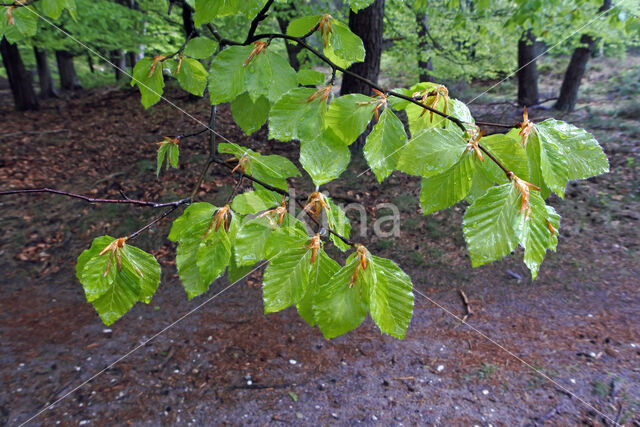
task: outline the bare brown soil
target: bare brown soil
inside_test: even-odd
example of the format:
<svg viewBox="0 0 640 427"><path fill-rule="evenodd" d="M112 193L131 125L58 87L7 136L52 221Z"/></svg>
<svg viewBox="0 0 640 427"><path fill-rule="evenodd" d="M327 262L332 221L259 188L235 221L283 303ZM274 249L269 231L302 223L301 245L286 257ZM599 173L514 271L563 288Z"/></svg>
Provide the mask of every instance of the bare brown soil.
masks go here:
<svg viewBox="0 0 640 427"><path fill-rule="evenodd" d="M637 121L595 120L583 109L564 119L588 128L601 140L612 163L612 174L570 185L566 200L551 200L563 217L558 254L548 254L538 280L532 284L520 253L479 269L471 269L461 230L462 205L424 218L418 206L419 181L396 173L380 186L370 173L357 177L367 167L357 159L341 180L328 186L329 192L341 202L359 201L370 207L370 220L383 213L372 208L383 201L397 204L402 214L401 237L394 239L355 236L375 253L396 260L413 279L415 288L443 307L417 295L414 316L405 341L381 335L370 319L354 332L328 342L317 329L308 328L293 309L267 316L263 315L259 272L240 282L187 317L181 317L229 285L224 279L214 283L206 295L188 302L174 271L174 245L166 239L170 220L163 221L135 243L157 255L164 268L162 283L150 306L139 304L108 330L101 324L74 276L75 257L99 234L126 235L160 213L144 208L99 205L48 195L0 198L0 376L0 423L14 425L25 421L49 403L67 396L31 422L44 425L127 424L332 424L541 425L612 424L582 400L618 423L640 424L640 249L638 175L639 151ZM72 99L48 101L39 113L16 113L3 103L0 138L0 189L47 186L103 197L118 197L121 189L130 197L168 200L187 193L205 157L205 136L183 141L180 168L155 178L155 141L194 129L194 123L164 103L143 112L136 92L100 89ZM297 145L266 141L265 131L246 138L234 125L225 106L217 129L230 140L297 159ZM200 198L214 202L226 199L235 181L218 169L206 180ZM515 109L504 105L471 106L476 117L517 121ZM208 118L206 104L191 103L176 91L168 91L174 101L204 121ZM495 342L459 322L442 308L460 317L466 314L459 290L466 292L473 312L468 322ZM160 335L73 393L67 393L166 327ZM309 180L298 179L293 184L304 193L312 190ZM561 387L546 380L517 358L554 379ZM534 117L549 117L549 111L535 110Z"/></svg>

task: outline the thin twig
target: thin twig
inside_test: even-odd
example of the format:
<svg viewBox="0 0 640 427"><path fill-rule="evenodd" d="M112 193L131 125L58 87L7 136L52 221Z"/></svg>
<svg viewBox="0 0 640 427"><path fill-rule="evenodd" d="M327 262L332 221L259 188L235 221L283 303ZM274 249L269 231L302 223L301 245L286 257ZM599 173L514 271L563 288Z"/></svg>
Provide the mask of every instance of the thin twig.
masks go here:
<svg viewBox="0 0 640 427"><path fill-rule="evenodd" d="M245 43L248 44L255 34L255 30L256 31L259 24L268 17L268 12L275 0L268 0L264 6L251 22L250 27Z"/></svg>
<svg viewBox="0 0 640 427"><path fill-rule="evenodd" d="M140 200L128 199L110 199L94 198L79 194L48 188L36 188L34 189L23 189L3 191L0 192L0 196L8 195L21 194L48 193L66 196L72 198L77 198L92 203L130 204L155 208L174 206L178 206L189 202L191 198L186 198L169 202L155 202Z"/></svg>
<svg viewBox="0 0 640 427"><path fill-rule="evenodd" d="M473 314L469 301L466 295L463 290L459 290L459 293L465 307L465 314L462 319L462 322L465 322L468 318L470 316Z"/></svg>
<svg viewBox="0 0 640 427"><path fill-rule="evenodd" d="M133 233L128 236L129 240L134 238L144 231L148 229L155 224L161 220L169 215L179 207L179 205L175 205L158 217L140 229Z"/></svg>

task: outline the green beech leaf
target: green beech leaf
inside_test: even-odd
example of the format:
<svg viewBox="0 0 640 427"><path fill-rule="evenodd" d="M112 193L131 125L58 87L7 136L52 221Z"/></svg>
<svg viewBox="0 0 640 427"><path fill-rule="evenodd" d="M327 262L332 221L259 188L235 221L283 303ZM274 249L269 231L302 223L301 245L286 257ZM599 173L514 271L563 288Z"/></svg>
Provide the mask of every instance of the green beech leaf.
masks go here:
<svg viewBox="0 0 640 427"><path fill-rule="evenodd" d="M277 155L268 155L264 156L250 149L231 143L219 143L218 148L220 153L234 155L238 161L244 162L244 172L249 175L266 183L275 187L286 191L288 189L286 179L292 177L301 175L294 164L285 157Z"/></svg>
<svg viewBox="0 0 640 427"><path fill-rule="evenodd" d="M329 228L348 239L350 235L351 225L349 220L343 210L329 197L324 196L324 198L330 208L324 210L326 214ZM343 251L350 249L350 246L345 243L335 235L331 234L330 238L336 247Z"/></svg>
<svg viewBox="0 0 640 427"><path fill-rule="evenodd" d="M76 6L74 0L43 0L39 3L42 10L46 15L56 20L59 18L62 13L62 11L66 8L72 16L75 11Z"/></svg>
<svg viewBox="0 0 640 427"><path fill-rule="evenodd" d="M499 161L520 178L529 181L529 172L527 156L525 151L519 141L503 134L496 134L481 138L480 143L494 155ZM494 182L502 184L508 182L508 179L503 171L490 159L485 156L485 160L482 165L488 175L493 178Z"/></svg>
<svg viewBox="0 0 640 427"><path fill-rule="evenodd" d="M167 167L170 163L173 168L177 168L178 167L179 155L179 148L178 144L174 143L169 144Z"/></svg>
<svg viewBox="0 0 640 427"><path fill-rule="evenodd" d="M144 108L148 108L160 100L163 92L164 82L163 74L162 71L163 65L160 61L153 68L154 59L146 57L135 63L131 85L137 85L141 93L141 101Z"/></svg>
<svg viewBox="0 0 640 427"><path fill-rule="evenodd" d="M552 141L563 151L567 162L567 179L583 179L609 172L609 165L608 160L601 147L593 136L586 131L564 122L553 119L548 119L535 125L537 131L541 138Z"/></svg>
<svg viewBox="0 0 640 427"><path fill-rule="evenodd" d="M87 299L94 307L106 325L110 325L124 315L136 302L140 301L148 304L157 289L160 281L161 271L160 266L152 255L125 243L118 247L115 238L108 236L104 236L94 239L91 248L83 252L78 259L76 267L76 274L83 286ZM99 254L113 244L113 250L109 249L101 255Z"/></svg>
<svg viewBox="0 0 640 427"><path fill-rule="evenodd" d="M0 7L0 37L5 36L10 43L16 43L26 38L34 36L37 32L38 26L38 17L32 6L21 7L15 8L11 10L11 19L9 19L9 7Z"/></svg>
<svg viewBox="0 0 640 427"><path fill-rule="evenodd" d="M207 203L201 202L190 205L181 216L174 221L168 239L178 243L176 259L176 264L180 278L189 300L206 292L213 281L223 274L230 260L232 243L238 230L240 219L232 215L228 233L222 225L217 231L213 225L214 215L219 208Z"/></svg>
<svg viewBox="0 0 640 427"><path fill-rule="evenodd" d="M209 284L224 274L229 263L231 252L231 243L227 232L222 225L217 231L214 229L210 230L200 242L196 256L196 263L200 272L203 282Z"/></svg>
<svg viewBox="0 0 640 427"><path fill-rule="evenodd" d="M305 292L296 305L298 312L303 319L312 327L317 323L313 309L313 301L315 300L319 287L328 282L331 277L340 269L340 265L326 254L322 248L318 250L316 261L310 267L307 286Z"/></svg>
<svg viewBox="0 0 640 427"><path fill-rule="evenodd" d="M456 163L467 149L467 142L458 130L451 128L442 129L438 128L431 128L420 132L409 141L401 152L397 168L407 174L427 177L443 173Z"/></svg>
<svg viewBox="0 0 640 427"><path fill-rule="evenodd" d="M364 150L364 155L369 165L376 176L378 182L382 182L387 176L391 174L396 167L402 149L407 142L407 136L403 124L391 110L390 108L386 108L382 113L378 121L367 138Z"/></svg>
<svg viewBox="0 0 640 427"><path fill-rule="evenodd" d="M532 279L535 280L540 266L544 258L547 249L556 250L557 242L557 232L560 218L553 208L545 204L544 200L537 191L531 191L529 200L530 208L528 215L522 215L522 230L519 240L520 245L524 248L524 261L530 270L532 275Z"/></svg>
<svg viewBox="0 0 640 427"><path fill-rule="evenodd" d="M401 270L393 261L371 255L369 268L375 269L375 283L370 288L370 315L382 332L403 340L413 313L414 298L411 281L408 275Z"/></svg>
<svg viewBox="0 0 640 427"><path fill-rule="evenodd" d="M333 338L346 333L358 327L365 319L368 309L368 299L370 292L372 269L368 268L359 274L354 284L350 286L351 279L361 262L353 253L347 260L346 265L336 272L327 282L319 284L314 300L313 309L316 321L325 338Z"/></svg>
<svg viewBox="0 0 640 427"><path fill-rule="evenodd" d="M156 175L159 176L161 169L162 165L164 162L170 144L163 144L158 148L157 155L157 162ZM167 165L168 167L168 162Z"/></svg>
<svg viewBox="0 0 640 427"><path fill-rule="evenodd" d="M288 141L295 139L307 141L315 139L325 129L325 116L327 109L326 101L321 100L320 95L310 102L306 101L317 92L311 88L297 88L291 90L282 96L272 107L269 118L269 138L284 141Z"/></svg>
<svg viewBox="0 0 640 427"><path fill-rule="evenodd" d="M300 37L305 35L319 22L323 15L311 15L297 18L290 21L287 30L287 35L296 37Z"/></svg>
<svg viewBox="0 0 640 427"><path fill-rule="evenodd" d="M179 70L176 69L174 74L182 88L188 92L198 96L202 96L206 87L207 79L207 73L202 64L196 59L183 57Z"/></svg>
<svg viewBox="0 0 640 427"><path fill-rule="evenodd" d="M247 92L244 93L235 98L231 103L231 108L234 120L242 129L248 136L261 128L267 120L270 109L270 102L263 96L259 97L254 102Z"/></svg>
<svg viewBox="0 0 640 427"><path fill-rule="evenodd" d="M259 97L264 96L271 102L275 102L284 94L290 90L297 87L297 75L294 69L290 65L287 59L280 55L272 51L272 47L265 47L259 54L255 55L252 59L245 67L245 89L250 96L255 102Z"/></svg>
<svg viewBox="0 0 640 427"><path fill-rule="evenodd" d="M325 77L324 73L310 69L300 69L297 74L297 80L298 84L303 85L320 85L324 83Z"/></svg>
<svg viewBox="0 0 640 427"><path fill-rule="evenodd" d="M364 132L372 118L374 108L376 107L376 103L375 99L361 94L348 94L334 99L329 106L325 119L326 124L346 145L350 145Z"/></svg>
<svg viewBox="0 0 640 427"><path fill-rule="evenodd" d="M568 179L568 163L563 150L548 134L544 128L540 131L535 124L534 129L529 137L526 147L526 151L529 162L530 176L531 182L543 188L546 186L551 190L563 198L565 189Z"/></svg>
<svg viewBox="0 0 640 427"><path fill-rule="evenodd" d="M470 191L474 177L474 171L476 167L483 167L478 164L480 160L474 160L474 153L468 152L454 165L443 173L422 179L422 187L420 195L420 201L423 213L425 215L444 209L464 199Z"/></svg>
<svg viewBox="0 0 640 427"><path fill-rule="evenodd" d="M254 214L278 206L282 200L282 196L275 192L267 190L257 190L255 191L250 191L237 195L233 200L231 206L233 211L243 215Z"/></svg>
<svg viewBox="0 0 640 427"><path fill-rule="evenodd" d="M330 38L330 46L333 52L336 56L350 64L354 62L362 62L365 58L365 50L362 40L350 30L348 26L332 18L331 22L333 31Z"/></svg>
<svg viewBox="0 0 640 427"><path fill-rule="evenodd" d="M246 61L253 49L253 46L231 46L218 54L212 62L210 70L209 88L211 104L213 105L231 101L241 94L246 91L245 81L246 67L242 64Z"/></svg>
<svg viewBox="0 0 640 427"><path fill-rule="evenodd" d="M275 258L271 259L264 273L263 290L264 307L265 313L270 313L280 311L289 307L299 302L302 298L307 288L309 280L309 275L311 268L311 250L304 246L306 242L303 240L297 248L292 248L279 254Z"/></svg>
<svg viewBox="0 0 640 427"><path fill-rule="evenodd" d="M247 265L253 265L263 259L267 258L264 254L267 241L274 230L266 218L256 218L256 219L245 222L238 231L234 244L234 254L236 265L240 266Z"/></svg>
<svg viewBox="0 0 640 427"><path fill-rule="evenodd" d="M330 128L324 131L315 139L311 141L302 141L300 151L300 162L303 167L311 177L315 185L319 186L337 178L347 169L350 159L350 153L349 149L340 138L336 136Z"/></svg>
<svg viewBox="0 0 640 427"><path fill-rule="evenodd" d="M196 26L211 22L214 18L227 16L242 13L245 17L252 19L261 9L267 0L195 0L195 5L194 22Z"/></svg>
<svg viewBox="0 0 640 427"><path fill-rule="evenodd" d="M485 195L477 199L466 211L463 223L463 229L472 263L476 267L500 259L510 253L517 245L521 227L520 194L511 182L497 187L490 188Z"/></svg>
<svg viewBox="0 0 640 427"><path fill-rule="evenodd" d="M217 43L213 40L206 37L197 37L190 39L184 50L184 55L197 59L207 59L211 57L215 52L217 48Z"/></svg>

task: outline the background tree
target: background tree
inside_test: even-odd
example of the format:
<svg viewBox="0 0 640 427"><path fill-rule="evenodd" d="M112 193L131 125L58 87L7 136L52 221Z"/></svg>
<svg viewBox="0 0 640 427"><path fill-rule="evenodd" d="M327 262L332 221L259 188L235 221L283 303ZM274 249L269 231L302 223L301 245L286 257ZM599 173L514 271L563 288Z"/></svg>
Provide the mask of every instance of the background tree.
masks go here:
<svg viewBox="0 0 640 427"><path fill-rule="evenodd" d="M38 100L35 92L33 88L31 74L26 71L19 51L16 43L10 43L5 36L1 38L0 45L0 51L5 69L6 69L16 109L21 111L28 110L35 110L39 108Z"/></svg>

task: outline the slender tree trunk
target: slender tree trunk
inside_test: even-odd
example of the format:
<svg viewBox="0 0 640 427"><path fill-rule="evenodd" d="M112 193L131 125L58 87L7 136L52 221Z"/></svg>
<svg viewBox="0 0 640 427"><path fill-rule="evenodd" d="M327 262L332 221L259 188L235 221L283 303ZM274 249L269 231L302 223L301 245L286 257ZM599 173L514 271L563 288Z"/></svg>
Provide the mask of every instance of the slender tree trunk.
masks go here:
<svg viewBox="0 0 640 427"><path fill-rule="evenodd" d="M292 16L297 16L297 10L294 2L290 2L289 4L283 5L275 4L275 9L277 13L277 19L279 27L282 33L286 33L286 31ZM304 48L296 43L291 43L285 40L285 44L290 65L297 71L300 69L300 63L298 57L298 53Z"/></svg>
<svg viewBox="0 0 640 427"><path fill-rule="evenodd" d="M573 111L577 101L580 84L586 70L587 64L594 51L597 41L595 38L587 34L583 34L580 40L581 46L575 49L572 55L571 60L565 74L561 88L559 97L553 108L562 111ZM604 0L603 4L598 11L598 15L610 9L612 5L612 0Z"/></svg>
<svg viewBox="0 0 640 427"><path fill-rule="evenodd" d="M4 36L0 43L0 52L7 74L13 96L16 109L20 111L31 110L35 110L39 108L38 100L32 84L31 74L26 71L19 52L17 45L9 43Z"/></svg>
<svg viewBox="0 0 640 427"><path fill-rule="evenodd" d="M115 79L118 81L125 76L124 71L125 73L127 65L126 62L126 57L122 49L112 51L111 57L111 61L114 66Z"/></svg>
<svg viewBox="0 0 640 427"><path fill-rule="evenodd" d="M429 45L427 41L427 35L429 30L428 15L424 12L416 12L415 16L416 18L418 41L417 57L418 61L419 81L424 82L431 81L430 71L433 71L432 58L429 56L426 61L424 59L426 54L429 49Z"/></svg>
<svg viewBox="0 0 640 427"><path fill-rule="evenodd" d="M370 6L355 13L351 11L349 17L349 28L362 39L366 53L365 61L360 63L356 63L349 67L349 70L366 78L374 82L377 82L379 74L383 40L383 30L384 0L375 0ZM372 89L365 83L350 76L345 74L342 81L341 94L357 93L370 94Z"/></svg>
<svg viewBox="0 0 640 427"><path fill-rule="evenodd" d="M78 81L73 62L73 56L70 52L64 51L56 51L56 57L60 79L60 86L62 90L71 90L80 89L81 87Z"/></svg>
<svg viewBox="0 0 640 427"><path fill-rule="evenodd" d="M91 73L95 73L93 58L89 52L88 51L86 55L87 63L88 65Z"/></svg>
<svg viewBox="0 0 640 427"><path fill-rule="evenodd" d="M39 80L40 94L39 93L41 99L46 99L57 96L53 82L47 56L47 51L44 49L39 49L34 46L34 53L36 60Z"/></svg>
<svg viewBox="0 0 640 427"><path fill-rule="evenodd" d="M538 78L538 74L536 58L536 37L530 29L523 33L518 42L518 104L522 106L531 106L539 103Z"/></svg>
<svg viewBox="0 0 640 427"><path fill-rule="evenodd" d="M137 61L137 56L136 52L132 51L126 53L126 65L131 68L131 73L133 72L133 68L134 68Z"/></svg>

